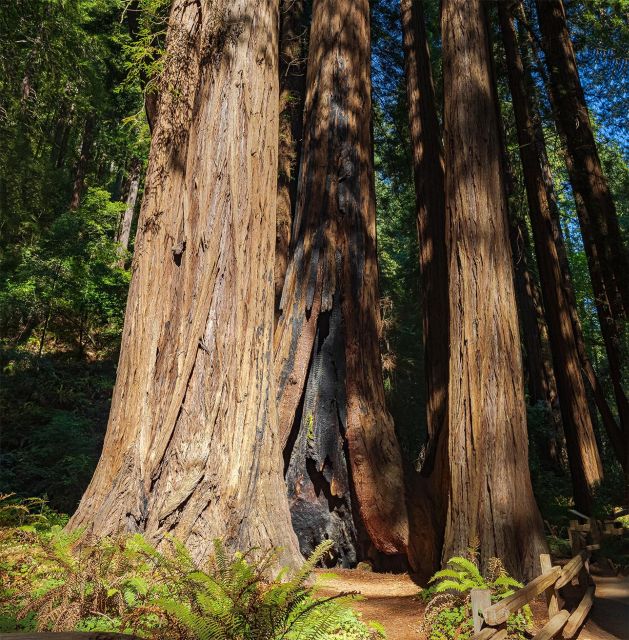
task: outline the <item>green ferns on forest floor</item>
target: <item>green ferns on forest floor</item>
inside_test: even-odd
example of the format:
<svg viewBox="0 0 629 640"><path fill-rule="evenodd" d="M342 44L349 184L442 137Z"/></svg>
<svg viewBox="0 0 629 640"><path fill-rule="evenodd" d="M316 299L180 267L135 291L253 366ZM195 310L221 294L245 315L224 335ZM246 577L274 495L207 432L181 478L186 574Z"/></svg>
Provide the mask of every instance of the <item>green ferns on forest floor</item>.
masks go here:
<svg viewBox="0 0 629 640"><path fill-rule="evenodd" d="M487 589L491 591L491 597L494 602L508 597L523 585L508 574L499 558L491 558L486 575L482 574L477 564L475 549L470 549L470 557L453 557L447 563L447 568L437 572L430 580L431 587L422 591L421 596L427 603L422 627L429 640L467 640L473 636L472 612L470 595L471 589ZM515 640L525 638L525 632L532 622L532 614L528 605L507 619L508 639Z"/></svg>
<svg viewBox="0 0 629 640"><path fill-rule="evenodd" d="M139 535L93 540L83 535L81 531L67 532L62 529L63 519L46 509L44 502L13 502L9 496L0 496L0 570L4 578L0 590L0 632L28 630L53 631L67 630L124 632L147 638L167 638L174 640L322 640L333 637L348 640L371 640L382 636L381 632L364 624L347 605L354 593L324 598L314 597L314 587L305 585L314 567L329 550L331 543L322 543L300 569L291 574L285 569L274 572L279 557L276 549L263 554L256 549L229 555L220 540L214 541L214 554L203 567L197 566L181 543L171 538L160 551Z"/></svg>

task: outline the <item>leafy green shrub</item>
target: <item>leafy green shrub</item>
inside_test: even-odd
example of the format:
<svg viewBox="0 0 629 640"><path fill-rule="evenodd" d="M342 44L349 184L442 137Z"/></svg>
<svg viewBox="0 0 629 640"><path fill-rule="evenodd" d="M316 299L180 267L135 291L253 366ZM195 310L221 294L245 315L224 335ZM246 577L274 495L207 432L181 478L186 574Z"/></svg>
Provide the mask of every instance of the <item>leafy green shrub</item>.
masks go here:
<svg viewBox="0 0 629 640"><path fill-rule="evenodd" d="M0 521L12 525L0 527L0 569L6 578L0 590L0 631L36 629L42 631L82 630L133 633L146 638L169 638L173 640L315 640L333 637L348 640L367 640L381 636L380 632L365 625L348 606L349 594L325 598L315 597L313 588L307 581L315 565L329 550L330 542L322 544L300 569L291 574L284 568L271 578L278 561L278 551L261 554L255 550L229 555L219 540L214 542L214 554L203 567L197 566L184 546L171 538L158 550L139 535L93 540L78 531L68 532L39 514L31 515L28 506L5 501L0 502Z"/></svg>
<svg viewBox="0 0 629 640"><path fill-rule="evenodd" d="M470 594L471 589L489 589L494 602L508 597L524 585L508 575L501 561L496 558L490 560L487 575L482 574L472 552L472 559L461 557L453 557L447 563L447 568L437 572L430 580L431 587L422 591L422 598L428 602L424 616L423 629L430 640L466 640L473 636L472 612ZM510 616L506 624L511 639L525 638L524 634L533 619L529 606L525 606L522 610Z"/></svg>
<svg viewBox="0 0 629 640"><path fill-rule="evenodd" d="M115 376L115 360L113 355L105 360L77 360L73 353L45 354L40 359L25 347L13 349L0 349L0 363L2 382L0 386L0 414L3 418L0 451L0 493L16 493L22 497L31 496L46 497L53 509L66 513L74 511L93 474L102 446Z"/></svg>

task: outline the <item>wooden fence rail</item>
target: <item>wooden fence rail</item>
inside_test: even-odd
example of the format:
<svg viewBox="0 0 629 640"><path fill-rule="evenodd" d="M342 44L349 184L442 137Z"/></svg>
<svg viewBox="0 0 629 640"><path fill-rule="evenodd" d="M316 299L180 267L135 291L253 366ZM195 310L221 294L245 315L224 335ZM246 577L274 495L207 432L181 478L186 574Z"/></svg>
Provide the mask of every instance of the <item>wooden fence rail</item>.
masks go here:
<svg viewBox="0 0 629 640"><path fill-rule="evenodd" d="M552 640L560 635L565 640L573 639L586 620L594 602L595 586L590 575L589 562L592 552L600 549L600 542L604 536L624 535L624 529L613 522L600 522L590 519L584 524L571 520L569 534L573 556L563 567L553 566L549 554L540 555L542 574L510 596L491 605L490 590L474 589L471 593L471 602L475 635L471 640L501 640L507 636L505 625L510 615L521 609L542 593L545 594L549 617L547 624L535 635L533 640ZM561 608L564 601L559 591L576 581L582 595L573 611ZM592 538L594 544L587 544L587 535Z"/></svg>
<svg viewBox="0 0 629 640"><path fill-rule="evenodd" d="M543 573L514 594L489 606L485 604L489 595L489 590L474 590L471 595L471 604L474 614L475 634L471 640L497 640L506 635L506 630L500 627L505 625L510 615L521 609L542 593L545 593L550 618L547 624L534 636L534 640L551 640L563 631L562 638L568 640L574 637L586 618L594 602L594 589L589 572L589 558L593 549L581 551L563 567L553 566L549 554L541 554L540 559ZM576 579L584 590L584 595L573 612L558 607L562 599L559 590L572 583ZM589 545L597 548L599 545Z"/></svg>

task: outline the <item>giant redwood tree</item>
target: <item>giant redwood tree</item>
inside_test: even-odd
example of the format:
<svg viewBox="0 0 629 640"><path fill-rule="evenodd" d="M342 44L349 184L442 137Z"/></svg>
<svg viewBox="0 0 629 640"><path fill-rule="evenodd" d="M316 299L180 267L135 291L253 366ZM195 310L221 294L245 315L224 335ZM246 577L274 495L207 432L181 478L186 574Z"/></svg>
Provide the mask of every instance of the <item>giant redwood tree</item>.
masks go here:
<svg viewBox="0 0 629 640"><path fill-rule="evenodd" d="M438 117L422 0L401 0L400 6L404 48L405 70L414 177L421 281L421 301L426 389L426 414L428 430L427 454L420 475L409 473L407 480L408 489L409 537L408 559L413 569L423 577L429 577L439 565L446 516L448 491L447 440L448 332L448 285L445 234L444 174L440 123Z"/></svg>
<svg viewBox="0 0 629 640"><path fill-rule="evenodd" d="M590 511L593 490L602 479L602 467L590 414L568 299L564 290L564 279L554 236L554 224L549 196L537 146L537 136L532 110L526 90L526 76L519 50L515 28L509 11L504 3L499 3L498 10L506 57L509 84L512 95L518 141L544 303L568 455L574 490L574 496L577 507L586 513Z"/></svg>
<svg viewBox="0 0 629 640"><path fill-rule="evenodd" d="M451 486L443 557L463 553L472 544L478 544L482 565L493 556L502 558L510 571L522 577L538 574L539 553L545 548L542 522L533 495L528 465L528 446L519 333L516 309L496 106L490 71L489 49L482 0L444 0L441 8L444 74L444 144L450 308L450 349L448 402L449 454Z"/></svg>
<svg viewBox="0 0 629 640"><path fill-rule="evenodd" d="M375 197L370 120L371 116L369 0L314 0L312 10L301 165L289 263L281 301L281 313L275 335L275 357L281 432L286 443L287 479L293 522L304 552L326 537L336 540L336 552L342 562L351 563L357 556L357 541L363 527L376 549L387 554L405 553L408 533L400 452L385 402L379 345L379 306L375 227Z"/></svg>
<svg viewBox="0 0 629 640"><path fill-rule="evenodd" d="M443 161L440 123L438 118L422 0L401 0L401 13L404 43L406 81L417 210L417 223L419 240L424 344L427 391L427 421L429 437L435 442L437 433L446 425L446 406L448 370L448 285L445 240L445 215Z"/></svg>
<svg viewBox="0 0 629 640"><path fill-rule="evenodd" d="M282 479L272 360L273 294L278 117L277 0L219 0L194 3L175 0L170 17L165 69L142 207L118 373L103 452L94 477L69 525L90 525L99 536L123 530L139 531L158 541L170 533L186 543L197 558L205 556L218 535L237 548L284 546L287 562L299 558Z"/></svg>

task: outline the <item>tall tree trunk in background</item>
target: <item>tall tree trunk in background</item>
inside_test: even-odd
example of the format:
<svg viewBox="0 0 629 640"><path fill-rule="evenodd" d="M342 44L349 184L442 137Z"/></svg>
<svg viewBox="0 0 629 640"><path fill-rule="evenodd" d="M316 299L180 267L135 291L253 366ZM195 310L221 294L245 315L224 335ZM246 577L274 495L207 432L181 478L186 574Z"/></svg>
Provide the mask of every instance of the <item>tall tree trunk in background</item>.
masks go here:
<svg viewBox="0 0 629 640"><path fill-rule="evenodd" d="M165 82L178 90L163 94L152 143L115 389L103 452L96 472L69 526L89 525L98 536L122 529L142 532L156 542L171 533L185 543L198 560L208 556L214 537L223 537L231 548L284 546L284 562L298 562L299 553L291 525L282 473L272 362L274 234L277 187L277 147L278 121L277 0L226 0L198 3L176 0L170 14Z"/></svg>
<svg viewBox="0 0 629 640"><path fill-rule="evenodd" d="M75 104L70 104L68 100L64 99L60 104L52 141L50 159L52 164L57 168L61 168L63 165L68 144L68 140L75 108Z"/></svg>
<svg viewBox="0 0 629 640"><path fill-rule="evenodd" d="M85 180L92 153L92 147L94 139L96 123L95 116L92 114L88 115L85 123L81 147L80 156L76 164L75 177L70 204L70 210L74 211L78 209L80 205L85 183Z"/></svg>
<svg viewBox="0 0 629 640"><path fill-rule="evenodd" d="M602 479L602 467L590 414L569 307L563 286L563 277L554 237L553 222L548 194L537 148L535 126L526 90L525 74L520 55L514 26L505 3L498 3L499 18L506 54L508 77L515 117L517 134L531 221L555 372L576 505L583 512L590 513L593 490Z"/></svg>
<svg viewBox="0 0 629 640"><path fill-rule="evenodd" d="M411 478L409 482L409 560L414 570L429 577L439 564L445 524L449 476L445 444L447 437L448 335L448 281L445 230L444 171L440 124L438 118L422 0L401 0L401 12L404 46L406 82L413 161L420 257L421 286L421 300L427 396L428 451L422 470L422 478Z"/></svg>
<svg viewBox="0 0 629 640"><path fill-rule="evenodd" d="M529 577L539 574L539 553L545 549L542 520L533 496L528 465L528 445L520 345L499 138L494 92L491 80L488 41L481 0L444 0L441 11L444 70L445 132L445 193L448 228L450 311L450 352L448 397L449 452L451 487L443 558L461 554L477 540L483 567L492 556L503 559L508 570L515 575Z"/></svg>
<svg viewBox="0 0 629 640"><path fill-rule="evenodd" d="M588 384L614 452L627 473L627 459L623 432L617 423L606 396L606 392L591 362L588 353L581 323L577 310L577 298L571 276L568 255L562 231L559 210L557 206L551 207L554 225L555 240L563 275L563 284L566 297L568 301L571 317L584 379ZM575 195L576 209L582 209L583 205L579 197Z"/></svg>
<svg viewBox="0 0 629 640"><path fill-rule="evenodd" d="M515 287L520 319L525 356L525 367L530 406L534 406L541 403L546 409L552 424L552 430L547 439L538 443L541 452L548 465L555 468L560 465L561 453L562 428L556 381L550 355L548 351L548 331L539 290L533 274L528 265L528 258L530 241L524 221L512 215L510 222L510 238L515 270Z"/></svg>
<svg viewBox="0 0 629 640"><path fill-rule="evenodd" d="M620 327L613 318L602 275L597 250L590 231L589 216L580 193L574 192L575 206L580 223L601 331L606 349L612 383L620 420L619 426L608 402L605 390L589 359L581 325L578 315L576 297L570 274L570 267L561 227L560 213L547 156L540 115L535 113L537 145L551 208L554 224L555 240L564 279L564 289L568 300L583 373L593 396L604 426L615 453L629 478L629 405L622 380ZM536 90L532 74L530 54L536 55L536 68L545 79L553 108L557 109L554 91L544 74L522 3L517 5L518 17L526 28L526 44L523 48L522 59L530 95L535 95ZM570 154L566 152L565 159L569 174L572 170ZM558 127L559 134L565 149L566 143L562 129Z"/></svg>
<svg viewBox="0 0 629 640"><path fill-rule="evenodd" d="M131 228L135 211L139 189L140 180L141 164L138 158L134 157L131 162L129 185L126 201L126 207L121 218L116 240L119 249L120 261L120 266L124 265L125 258L129 243Z"/></svg>
<svg viewBox="0 0 629 640"><path fill-rule="evenodd" d="M590 360L577 311L576 295L570 278L568 258L561 230L558 208L555 213L558 238L557 242L568 279L566 286L573 303L573 324L578 327L579 344L582 366L604 426L617 458L622 466L629 482L629 401L624 389L622 361L622 323L616 323L613 318L602 275L597 247L592 237L588 212L582 197L574 192L575 206L580 223L584 247L587 258L599 323L607 357L610 377L620 424L618 424L609 404L606 392ZM572 163L571 157L566 153L565 161L569 171Z"/></svg>
<svg viewBox="0 0 629 640"><path fill-rule="evenodd" d="M448 285L445 228L444 175L440 124L438 119L423 9L421 0L401 0L401 9L404 43L407 91L417 209L417 222L419 239L422 294L423 332L427 378L427 420L429 437L434 440L439 431L447 424L448 338Z"/></svg>
<svg viewBox="0 0 629 640"><path fill-rule="evenodd" d="M379 347L379 309L375 217L375 196L370 117L371 109L369 0L315 0L312 10L302 156L292 243L294 247L286 275L275 339L275 357L281 432L286 445L287 479L293 522L304 552L327 536L336 541L336 550L342 561L350 564L356 559L356 529L358 513L376 549L386 554L405 553L408 535L401 455L390 416L386 410Z"/></svg>
<svg viewBox="0 0 629 640"><path fill-rule="evenodd" d="M292 224L297 188L297 179L302 136L307 46L307 31L306 0L282 0L280 6L280 110L278 192L276 234L275 283L275 313L279 316L279 306L288 263Z"/></svg>
<svg viewBox="0 0 629 640"><path fill-rule="evenodd" d="M536 0L539 22L553 96L557 124L565 136L568 154L572 157L569 169L570 179L574 192L581 197L588 213L592 238L598 249L601 271L606 291L616 322L629 319L629 259L622 239L614 202L600 162L583 90L581 84L562 0Z"/></svg>

